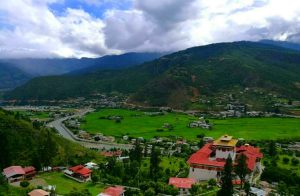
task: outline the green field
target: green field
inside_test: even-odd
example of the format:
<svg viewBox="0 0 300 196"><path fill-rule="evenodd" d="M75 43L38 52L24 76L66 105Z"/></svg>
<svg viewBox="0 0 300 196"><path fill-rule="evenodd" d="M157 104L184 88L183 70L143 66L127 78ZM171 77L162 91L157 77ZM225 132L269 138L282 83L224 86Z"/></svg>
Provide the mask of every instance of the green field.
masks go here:
<svg viewBox="0 0 300 196"><path fill-rule="evenodd" d="M106 135L118 136L127 135L135 137L143 137L147 139L157 136L181 136L190 140L196 140L196 135L203 133L207 136L218 137L224 134L230 134L237 138L244 138L250 140L290 138L300 138L300 119L290 118L250 118L228 119L211 119L210 122L214 124L213 129L209 130L198 128L187 128L188 123L197 119L196 117L183 114L174 113L170 113L160 116L150 116L141 111L137 111L122 109L104 109L97 112L91 113L84 118L85 122L81 124L81 129L85 130L92 133L102 133ZM99 118L110 116L123 116L121 123L117 123L113 120L103 119ZM157 129L162 129L165 123L171 124L174 128L171 130L165 129L161 132L157 131Z"/></svg>
<svg viewBox="0 0 300 196"><path fill-rule="evenodd" d="M75 188L78 190L88 189L90 193L94 196L102 192L103 190L103 186L101 185L95 185L90 182L84 183L80 183L73 180L64 176L64 174L60 172L54 172L50 173L45 173L38 176L36 177L39 178L40 178L46 181L47 184L52 185L56 185L56 190L58 195L59 194L63 195L68 193Z"/></svg>

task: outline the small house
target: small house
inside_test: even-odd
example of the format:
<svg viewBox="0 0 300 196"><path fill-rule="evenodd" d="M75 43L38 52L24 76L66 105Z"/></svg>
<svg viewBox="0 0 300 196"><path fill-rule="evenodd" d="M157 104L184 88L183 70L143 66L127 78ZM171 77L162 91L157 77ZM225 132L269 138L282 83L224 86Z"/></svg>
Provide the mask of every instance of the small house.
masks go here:
<svg viewBox="0 0 300 196"><path fill-rule="evenodd" d="M50 194L50 193L45 191L41 189L36 189L28 193L28 196L49 196Z"/></svg>
<svg viewBox="0 0 300 196"><path fill-rule="evenodd" d="M78 166L71 167L68 169L64 171L65 176L66 176L79 182L86 182L91 180L91 175L92 171L91 170L87 168L82 165L76 165Z"/></svg>

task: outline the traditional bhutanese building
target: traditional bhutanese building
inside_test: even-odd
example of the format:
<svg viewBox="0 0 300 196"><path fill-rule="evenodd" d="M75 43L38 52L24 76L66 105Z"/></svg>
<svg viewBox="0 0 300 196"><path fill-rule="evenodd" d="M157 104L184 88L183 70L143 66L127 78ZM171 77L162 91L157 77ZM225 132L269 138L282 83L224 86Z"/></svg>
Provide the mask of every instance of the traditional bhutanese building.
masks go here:
<svg viewBox="0 0 300 196"><path fill-rule="evenodd" d="M189 178L193 178L198 181L207 180L214 178L218 178L223 170L226 160L230 155L233 161L233 163L240 154L244 154L247 158L247 163L249 171L252 172L258 167L260 167L260 160L263 156L259 148L256 148L247 144L239 147L236 147L238 140L233 138L232 136L225 135L220 138L210 143L205 144L202 148L195 153L188 159L188 163L190 167L189 174Z"/></svg>

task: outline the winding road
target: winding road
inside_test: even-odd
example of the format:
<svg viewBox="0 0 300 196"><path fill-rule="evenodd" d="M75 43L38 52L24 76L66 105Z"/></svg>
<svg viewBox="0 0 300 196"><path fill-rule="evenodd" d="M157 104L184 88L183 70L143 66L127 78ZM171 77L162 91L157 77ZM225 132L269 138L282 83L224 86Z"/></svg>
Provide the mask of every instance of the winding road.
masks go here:
<svg viewBox="0 0 300 196"><path fill-rule="evenodd" d="M127 144L112 143L108 142L96 141L87 140L79 138L70 131L63 123L63 121L64 121L71 118L83 116L87 113L92 111L94 110L88 109L83 109L85 110L80 110L77 114L70 116L61 118L53 121L47 124L46 126L49 127L56 129L59 134L63 137L69 140L77 143L87 148L97 149L101 150L104 149L108 150L114 148L126 150L133 148L133 145Z"/></svg>

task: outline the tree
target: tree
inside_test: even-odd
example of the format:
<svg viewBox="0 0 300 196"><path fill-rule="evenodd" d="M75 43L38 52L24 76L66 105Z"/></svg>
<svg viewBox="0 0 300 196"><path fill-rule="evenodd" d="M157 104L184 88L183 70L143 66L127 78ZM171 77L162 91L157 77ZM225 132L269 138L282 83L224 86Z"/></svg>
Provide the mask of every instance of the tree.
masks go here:
<svg viewBox="0 0 300 196"><path fill-rule="evenodd" d="M131 150L130 151L129 156L131 161L136 161L140 164L142 160L142 152L143 150L138 139L137 138L135 145L135 147Z"/></svg>
<svg viewBox="0 0 300 196"><path fill-rule="evenodd" d="M274 141L271 141L269 144L269 148L268 152L270 156L275 156L277 154L276 145Z"/></svg>
<svg viewBox="0 0 300 196"><path fill-rule="evenodd" d="M245 182L245 178L246 176L249 172L247 164L247 157L243 154L242 154L238 157L237 161L237 165L235 167L235 172L239 177L241 181L241 187L240 187L242 190L243 184Z"/></svg>
<svg viewBox="0 0 300 196"><path fill-rule="evenodd" d="M99 181L99 176L97 175L92 175L91 179L94 185L95 184Z"/></svg>
<svg viewBox="0 0 300 196"><path fill-rule="evenodd" d="M212 186L216 186L217 184L217 183L216 179L211 179L208 181L208 185Z"/></svg>
<svg viewBox="0 0 300 196"><path fill-rule="evenodd" d="M284 164L289 164L287 163L291 160L287 157L284 157L282 161L283 161Z"/></svg>
<svg viewBox="0 0 300 196"><path fill-rule="evenodd" d="M152 147L150 162L150 175L155 181L158 177L159 172L160 168L159 165L161 161L160 156L159 158L160 154L160 151L154 147L156 146L154 144Z"/></svg>
<svg viewBox="0 0 300 196"><path fill-rule="evenodd" d="M244 185L244 189L246 193L247 196L248 196L250 192L250 188L251 186L249 182L245 182Z"/></svg>
<svg viewBox="0 0 300 196"><path fill-rule="evenodd" d="M226 162L224 166L224 169L221 174L221 184L222 182L221 190L217 193L220 195L225 196L229 196L233 195L233 191L232 176L233 169L231 156L229 154L229 156L226 160Z"/></svg>
<svg viewBox="0 0 300 196"><path fill-rule="evenodd" d="M156 194L154 189L152 188L150 188L146 190L144 195L147 196L155 196Z"/></svg>
<svg viewBox="0 0 300 196"><path fill-rule="evenodd" d="M190 190L189 191L192 196L197 195L201 192L201 186L198 184L193 184Z"/></svg>

